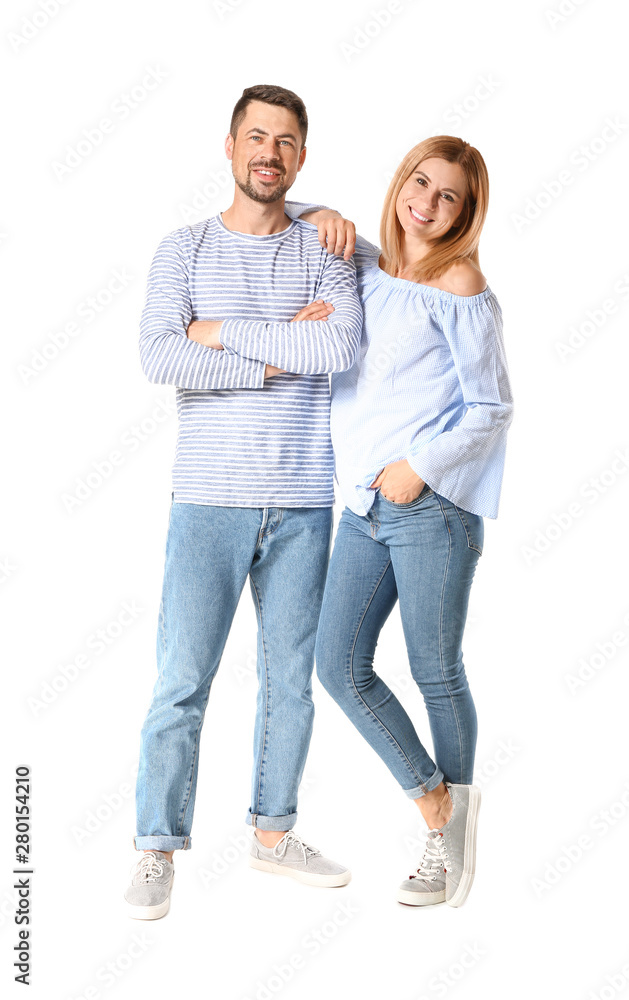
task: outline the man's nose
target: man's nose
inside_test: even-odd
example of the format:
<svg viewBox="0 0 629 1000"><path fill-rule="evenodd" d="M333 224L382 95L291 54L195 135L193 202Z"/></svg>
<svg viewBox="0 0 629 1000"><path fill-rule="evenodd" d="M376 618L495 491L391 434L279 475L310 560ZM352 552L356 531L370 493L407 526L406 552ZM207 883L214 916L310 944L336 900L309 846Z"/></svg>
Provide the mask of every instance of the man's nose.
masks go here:
<svg viewBox="0 0 629 1000"><path fill-rule="evenodd" d="M275 160L279 159L279 148L271 137L266 137L260 153L265 158L269 160Z"/></svg>

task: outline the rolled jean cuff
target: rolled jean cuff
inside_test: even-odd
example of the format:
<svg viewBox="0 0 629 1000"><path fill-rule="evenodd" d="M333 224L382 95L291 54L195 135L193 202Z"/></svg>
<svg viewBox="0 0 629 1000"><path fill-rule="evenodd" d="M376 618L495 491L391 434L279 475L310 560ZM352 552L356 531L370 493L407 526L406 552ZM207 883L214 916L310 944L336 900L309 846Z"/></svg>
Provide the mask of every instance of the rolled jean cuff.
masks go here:
<svg viewBox="0 0 629 1000"><path fill-rule="evenodd" d="M428 792L434 790L444 779L443 773L438 767L432 777L425 783L410 789L404 789L405 794L412 799L420 798Z"/></svg>
<svg viewBox="0 0 629 1000"><path fill-rule="evenodd" d="M262 830L271 831L287 831L293 828L297 819L297 813L295 812L282 816L265 816L261 814L255 814L249 809L246 819L247 823Z"/></svg>
<svg viewBox="0 0 629 1000"><path fill-rule="evenodd" d="M191 837L187 836L152 835L146 836L134 836L134 845L137 850L148 850L171 851L179 849L187 850L191 848Z"/></svg>

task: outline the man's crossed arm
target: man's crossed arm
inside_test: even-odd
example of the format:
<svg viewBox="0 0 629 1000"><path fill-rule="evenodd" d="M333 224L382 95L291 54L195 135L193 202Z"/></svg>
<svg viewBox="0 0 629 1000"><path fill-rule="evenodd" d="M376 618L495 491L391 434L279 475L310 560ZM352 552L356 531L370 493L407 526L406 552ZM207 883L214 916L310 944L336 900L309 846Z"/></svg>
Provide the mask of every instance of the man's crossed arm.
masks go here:
<svg viewBox="0 0 629 1000"><path fill-rule="evenodd" d="M220 340L220 333L224 321L197 321L191 322L187 330L187 337L209 348L223 350L223 346ZM325 321L334 309L331 304L319 299L300 310L290 322L294 322L306 320L317 321ZM285 372L287 370L265 363L265 379Z"/></svg>
<svg viewBox="0 0 629 1000"><path fill-rule="evenodd" d="M257 388L263 386L265 379L284 371L307 374L345 370L353 364L357 354L362 326L362 312L357 294L354 267L350 269L340 261L326 264L319 290L321 298L300 310L290 323L237 319L193 322L188 282L188 267L185 250L173 233L160 243L150 270L146 301L141 320L140 353L143 370L151 382L195 389ZM338 214L325 211L331 235L339 229ZM334 311L337 316L327 322Z"/></svg>

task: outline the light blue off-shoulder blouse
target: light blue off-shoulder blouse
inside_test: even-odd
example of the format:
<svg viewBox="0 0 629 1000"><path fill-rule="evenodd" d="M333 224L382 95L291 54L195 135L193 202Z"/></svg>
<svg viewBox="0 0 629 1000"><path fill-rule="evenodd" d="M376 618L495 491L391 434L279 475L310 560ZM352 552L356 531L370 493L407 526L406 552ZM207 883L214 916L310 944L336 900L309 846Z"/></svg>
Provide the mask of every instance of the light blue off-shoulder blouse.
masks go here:
<svg viewBox="0 0 629 1000"><path fill-rule="evenodd" d="M351 368L331 375L331 433L335 459L335 477L346 505L358 515L367 514L377 492L369 486L386 465L405 458L419 477L437 493L470 513L496 519L504 471L507 431L513 416L513 402L502 332L502 312L494 292L488 287L477 295L463 296L388 275L379 267L380 249L358 236L354 257L364 318L358 358ZM286 211L292 218L319 206L286 202Z"/></svg>

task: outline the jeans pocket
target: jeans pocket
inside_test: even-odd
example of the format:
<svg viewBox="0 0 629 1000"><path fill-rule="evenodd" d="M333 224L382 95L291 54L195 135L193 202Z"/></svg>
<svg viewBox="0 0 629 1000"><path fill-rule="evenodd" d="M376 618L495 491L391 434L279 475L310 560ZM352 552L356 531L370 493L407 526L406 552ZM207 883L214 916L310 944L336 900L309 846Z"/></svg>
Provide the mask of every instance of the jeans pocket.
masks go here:
<svg viewBox="0 0 629 1000"><path fill-rule="evenodd" d="M480 515L476 515L464 510L458 506L454 505L458 515L466 534L468 547L482 555L484 538L484 520Z"/></svg>
<svg viewBox="0 0 629 1000"><path fill-rule="evenodd" d="M390 500L382 495L381 492L382 499L393 507L399 509L404 509L412 507L417 504L429 494L433 491L426 483L420 493L414 500L406 503L400 503Z"/></svg>

